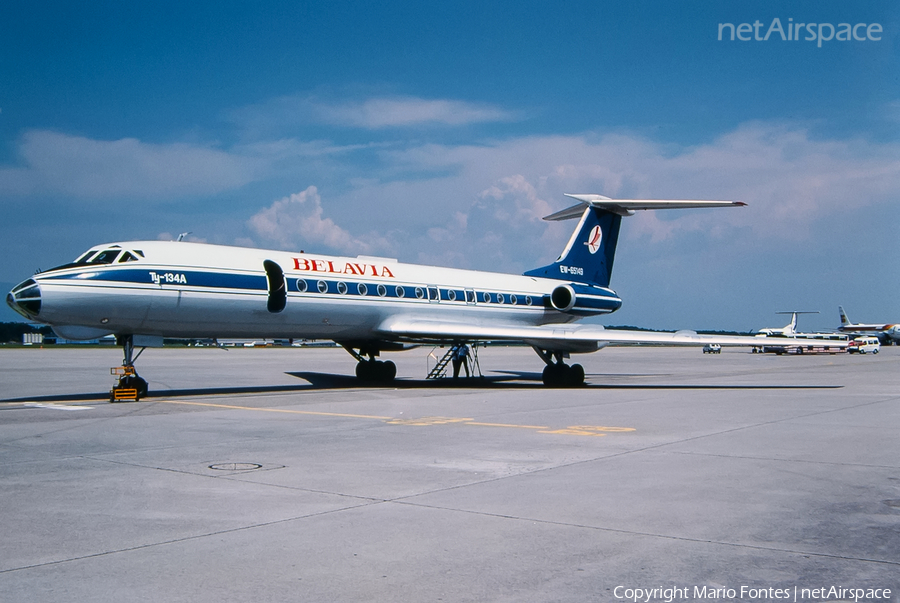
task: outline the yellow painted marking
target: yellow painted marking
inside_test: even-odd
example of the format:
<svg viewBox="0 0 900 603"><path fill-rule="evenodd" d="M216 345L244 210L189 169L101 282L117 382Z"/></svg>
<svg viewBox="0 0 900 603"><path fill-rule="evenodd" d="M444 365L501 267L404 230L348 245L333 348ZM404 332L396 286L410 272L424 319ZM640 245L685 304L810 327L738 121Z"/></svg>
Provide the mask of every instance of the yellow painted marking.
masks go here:
<svg viewBox="0 0 900 603"><path fill-rule="evenodd" d="M518 428L527 429L531 429L544 430L549 429L549 427L543 426L519 425L513 424L490 423L484 422L479 422L472 421L465 423L468 425L480 426L497 427Z"/></svg>
<svg viewBox="0 0 900 603"><path fill-rule="evenodd" d="M382 420L389 420L393 417L354 414L344 413L336 413L312 411L258 407L250 407L209 403L168 400L159 400L159 402L171 404L190 405L237 410L244 410L268 412L332 417L355 418Z"/></svg>
<svg viewBox="0 0 900 603"><path fill-rule="evenodd" d="M243 406L201 402L194 402L174 400L158 400L157 402L169 404L197 406L235 410L241 410L280 413L315 416L380 420L391 425L418 426L428 426L452 424L493 427L528 429L536 430L540 433L566 435L591 436L600 437L612 433L621 433L635 431L635 428L623 427L597 426L570 426L566 428L553 430L545 426L540 426L479 422L475 421L471 418L438 416L404 419L384 416L287 409Z"/></svg>
<svg viewBox="0 0 900 603"><path fill-rule="evenodd" d="M623 432L636 431L633 428L595 426L570 426L564 429L539 432L542 433L587 436L601 437L613 432Z"/></svg>
<svg viewBox="0 0 900 603"><path fill-rule="evenodd" d="M455 423L466 423L473 420L469 418L456 418L435 416L437 417L424 417L416 419L392 419L385 422L389 424L405 425L422 426L439 425Z"/></svg>

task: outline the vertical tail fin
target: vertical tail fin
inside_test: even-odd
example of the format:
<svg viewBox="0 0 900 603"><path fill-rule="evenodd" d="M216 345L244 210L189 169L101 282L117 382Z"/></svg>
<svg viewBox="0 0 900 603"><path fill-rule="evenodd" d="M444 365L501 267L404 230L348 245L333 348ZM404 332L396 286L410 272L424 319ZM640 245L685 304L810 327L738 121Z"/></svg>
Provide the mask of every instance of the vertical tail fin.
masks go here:
<svg viewBox="0 0 900 603"><path fill-rule="evenodd" d="M846 326L852 324L849 319L842 306L839 306L840 324L842 326Z"/></svg>
<svg viewBox="0 0 900 603"><path fill-rule="evenodd" d="M621 220L621 216L596 207L575 206L573 209L581 210L581 219L560 256L552 264L525 272L526 276L544 277L607 287L610 281ZM577 215L554 218L559 213L544 219L563 220Z"/></svg>
<svg viewBox="0 0 900 603"><path fill-rule="evenodd" d="M577 200L578 204L544 218L553 221L582 218L562 254L554 263L525 272L526 276L550 278L605 287L609 285L622 216L632 216L635 210L722 207L747 205L739 201L675 200L636 200L612 199L598 194L565 194Z"/></svg>

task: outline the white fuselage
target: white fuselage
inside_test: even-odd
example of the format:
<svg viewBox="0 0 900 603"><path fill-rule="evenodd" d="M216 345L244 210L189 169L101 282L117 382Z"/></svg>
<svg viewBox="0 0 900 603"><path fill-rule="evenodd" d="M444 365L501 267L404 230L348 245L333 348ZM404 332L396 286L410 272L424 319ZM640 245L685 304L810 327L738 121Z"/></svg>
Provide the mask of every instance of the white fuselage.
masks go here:
<svg viewBox="0 0 900 603"><path fill-rule="evenodd" d="M848 324L840 326L838 330L842 333L846 333L852 335L868 335L878 337L880 340L889 341L887 340L900 341L900 324Z"/></svg>
<svg viewBox="0 0 900 603"><path fill-rule="evenodd" d="M246 337L328 339L339 341L361 341L373 339L379 326L388 318L431 319L470 325L536 325L570 322L586 315L613 312L622 303L612 290L598 287L579 298L589 305L568 313L557 310L548 301L552 292L566 282L553 279L406 264L383 258L351 258L180 242L143 241L97 246L75 263L33 276L38 291L19 285L8 297L9 304L32 319L49 324L63 337L87 339L110 333L189 338ZM111 263L91 262L108 250Z"/></svg>

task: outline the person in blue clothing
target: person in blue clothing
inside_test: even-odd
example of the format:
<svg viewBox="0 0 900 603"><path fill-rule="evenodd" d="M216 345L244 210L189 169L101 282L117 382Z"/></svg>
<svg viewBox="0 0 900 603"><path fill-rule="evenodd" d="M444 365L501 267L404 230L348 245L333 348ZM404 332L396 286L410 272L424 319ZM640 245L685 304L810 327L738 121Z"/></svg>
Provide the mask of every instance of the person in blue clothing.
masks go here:
<svg viewBox="0 0 900 603"><path fill-rule="evenodd" d="M460 367L464 367L467 379L470 375L469 369L468 365L469 348L465 343L457 346L452 357L453 369L453 378L456 379L459 377Z"/></svg>

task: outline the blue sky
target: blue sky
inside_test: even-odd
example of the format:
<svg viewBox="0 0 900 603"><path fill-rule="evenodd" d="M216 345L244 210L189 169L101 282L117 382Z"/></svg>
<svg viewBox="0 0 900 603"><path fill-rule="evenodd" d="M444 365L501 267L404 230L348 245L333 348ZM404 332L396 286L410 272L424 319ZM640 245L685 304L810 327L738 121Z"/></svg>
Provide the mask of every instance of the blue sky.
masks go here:
<svg viewBox="0 0 900 603"><path fill-rule="evenodd" d="M895 2L628 2L335 2L245 3L35 3L7 7L0 29L0 227L0 283L9 287L38 269L64 263L97 242L167 238L186 231L206 242L351 254L364 253L457 267L519 272L555 259L574 224L543 223L542 216L567 206L563 192L601 193L612 197L738 199L750 204L744 209L643 213L624 221L612 283L625 303L607 322L659 328L751 329L782 324L779 310L819 310L800 324L807 329L835 327L839 303L858 321L900 321L898 226L900 222L900 94L898 48L900 9ZM865 40L799 40L717 40L719 23L761 23L762 36L777 17L781 23L833 24L879 24Z"/></svg>

